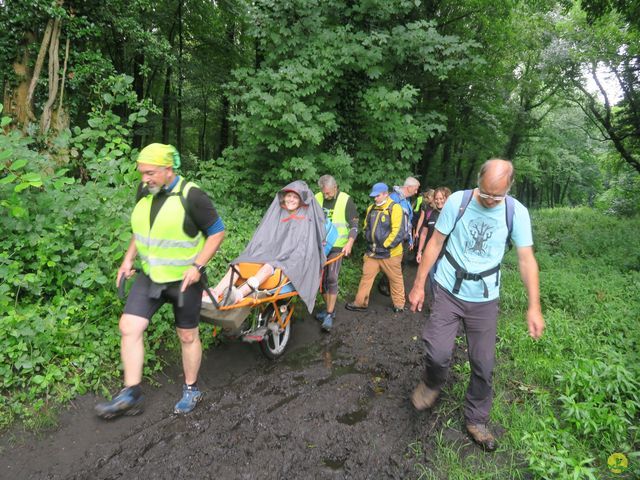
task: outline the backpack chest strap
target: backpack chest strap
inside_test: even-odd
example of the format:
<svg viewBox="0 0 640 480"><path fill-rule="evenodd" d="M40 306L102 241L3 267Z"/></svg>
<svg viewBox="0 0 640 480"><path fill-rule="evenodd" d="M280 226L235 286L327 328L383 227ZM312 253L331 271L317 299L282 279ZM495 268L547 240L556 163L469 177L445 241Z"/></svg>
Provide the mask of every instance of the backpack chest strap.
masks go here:
<svg viewBox="0 0 640 480"><path fill-rule="evenodd" d="M500 264L499 264L492 268L478 273L471 273L463 269L448 251L444 250L444 255L455 270L455 278L456 278L453 289L453 294L458 294L463 280L476 281L481 281L483 284L483 297L488 299L488 288L484 278L485 277L495 274L496 275L495 286L499 286L499 278Z"/></svg>

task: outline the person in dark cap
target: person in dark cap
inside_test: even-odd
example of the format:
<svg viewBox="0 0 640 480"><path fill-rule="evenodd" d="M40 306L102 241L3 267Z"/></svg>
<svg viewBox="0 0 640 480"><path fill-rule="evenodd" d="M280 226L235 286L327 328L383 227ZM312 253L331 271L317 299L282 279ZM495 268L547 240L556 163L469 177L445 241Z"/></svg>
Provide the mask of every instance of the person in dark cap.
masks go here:
<svg viewBox="0 0 640 480"><path fill-rule="evenodd" d="M390 199L388 186L383 183L376 183L372 188L370 195L374 199L374 203L368 207L365 218L364 229L367 246L363 261L363 271L358 290L354 301L345 305L346 310L363 312L367 310L371 288L378 273L382 271L389 279L394 312L400 312L404 311L405 296L401 265L403 250L402 242L404 238L405 220L401 206Z"/></svg>

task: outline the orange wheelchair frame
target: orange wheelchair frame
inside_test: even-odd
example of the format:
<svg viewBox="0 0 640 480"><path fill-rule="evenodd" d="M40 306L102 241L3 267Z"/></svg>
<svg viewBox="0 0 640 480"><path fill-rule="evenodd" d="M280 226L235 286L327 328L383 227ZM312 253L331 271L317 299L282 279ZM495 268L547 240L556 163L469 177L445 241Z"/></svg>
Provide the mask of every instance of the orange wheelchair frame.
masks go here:
<svg viewBox="0 0 640 480"><path fill-rule="evenodd" d="M264 355L271 359L277 358L284 353L291 334L291 323L295 307L291 302L299 295L288 278L279 268L273 274L239 302L225 305L226 295L221 299L214 298L210 290L205 287L201 312L202 319L222 328L223 332L233 336L238 336L244 341L259 344ZM236 265L230 265L232 272L227 292L231 290L231 286L241 286L261 268L263 264L251 263L244 263ZM324 263L323 268L335 262L344 255L340 254ZM253 309L258 310L256 315L248 319Z"/></svg>

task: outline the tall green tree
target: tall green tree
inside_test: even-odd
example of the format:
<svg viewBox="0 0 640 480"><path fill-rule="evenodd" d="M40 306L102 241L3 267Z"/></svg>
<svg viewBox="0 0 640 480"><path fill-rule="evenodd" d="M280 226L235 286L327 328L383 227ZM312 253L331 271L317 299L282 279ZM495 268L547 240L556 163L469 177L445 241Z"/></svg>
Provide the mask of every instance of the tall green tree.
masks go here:
<svg viewBox="0 0 640 480"><path fill-rule="evenodd" d="M462 41L458 36L439 34L435 22L420 18L416 2L398 0L392 1L347 2L342 0L322 1L262 1L255 2L252 12L255 28L249 33L256 38L256 63L254 68L242 68L234 71L235 81L230 84L231 98L239 111L234 117L238 134L238 146L226 152L225 160L230 168L237 169L246 181L257 178L270 179L257 187L260 193L272 192L275 185L297 177L312 180L327 172L335 174L344 186L354 185L363 190L371 183L380 180L395 181L412 172L421 158L421 152L426 141L437 133L446 129L446 118L439 112L424 105L419 88L413 82L418 73L435 81L445 78L457 69L474 61L474 43Z"/></svg>
<svg viewBox="0 0 640 480"><path fill-rule="evenodd" d="M572 98L599 129L603 138L610 142L623 160L640 173L640 95L640 27L637 20L629 17L632 11L630 7L620 13L610 6L618 6L620 2L605 2L603 7L595 9L594 2L587 2L591 17L577 7L572 10L565 37L569 45L565 67L566 77L576 93L569 92ZM611 87L616 85L621 94L621 100L617 101ZM591 91L587 86L588 78L596 87L596 91ZM607 83L605 77L609 77Z"/></svg>

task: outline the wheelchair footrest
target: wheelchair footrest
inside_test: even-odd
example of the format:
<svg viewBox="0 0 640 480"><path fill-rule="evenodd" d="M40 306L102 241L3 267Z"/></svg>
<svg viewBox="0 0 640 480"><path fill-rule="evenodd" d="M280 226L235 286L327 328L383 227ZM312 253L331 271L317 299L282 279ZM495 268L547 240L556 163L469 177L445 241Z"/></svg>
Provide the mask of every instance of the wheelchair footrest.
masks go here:
<svg viewBox="0 0 640 480"><path fill-rule="evenodd" d="M254 331L244 335L242 338L242 340L249 343L260 342L264 339L264 337L267 333L267 329L266 327L262 327Z"/></svg>

